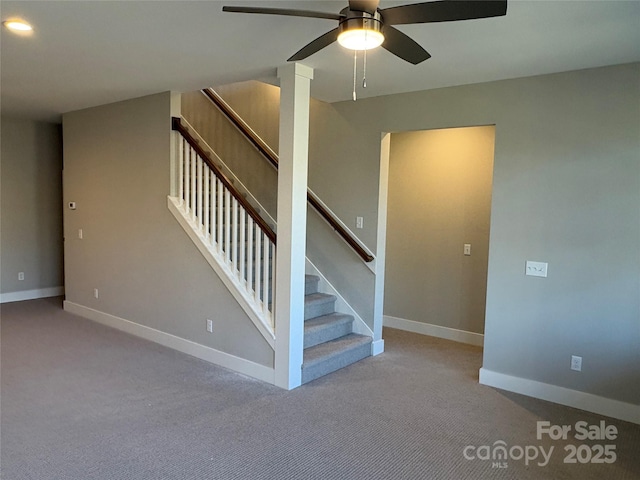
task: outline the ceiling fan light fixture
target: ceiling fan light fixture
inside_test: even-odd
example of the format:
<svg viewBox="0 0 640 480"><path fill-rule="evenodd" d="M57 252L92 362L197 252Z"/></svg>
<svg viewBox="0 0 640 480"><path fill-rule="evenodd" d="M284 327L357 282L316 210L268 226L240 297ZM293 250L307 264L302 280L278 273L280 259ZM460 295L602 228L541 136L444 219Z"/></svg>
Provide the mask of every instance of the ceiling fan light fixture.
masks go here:
<svg viewBox="0 0 640 480"><path fill-rule="evenodd" d="M385 38L382 32L382 20L380 15L377 11L373 14L357 11L352 11L348 9L344 9L341 13L347 17L339 23L339 34L337 38L338 43L345 48L352 50L369 50L378 47L384 42Z"/></svg>
<svg viewBox="0 0 640 480"><path fill-rule="evenodd" d="M353 50L368 50L379 47L384 41L384 35L379 31L368 29L349 29L340 33L337 40L339 44L345 48Z"/></svg>

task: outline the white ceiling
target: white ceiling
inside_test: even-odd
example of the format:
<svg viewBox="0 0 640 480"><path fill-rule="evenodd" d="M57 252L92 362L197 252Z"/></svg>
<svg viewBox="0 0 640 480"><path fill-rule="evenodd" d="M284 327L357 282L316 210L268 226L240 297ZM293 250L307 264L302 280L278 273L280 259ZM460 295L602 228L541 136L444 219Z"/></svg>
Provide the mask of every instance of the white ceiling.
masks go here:
<svg viewBox="0 0 640 480"><path fill-rule="evenodd" d="M253 5L338 12L347 1L237 1L233 0L121 1L4 1L0 2L1 20L19 16L32 23L36 32L30 37L17 36L2 28L0 60L1 74L1 107L3 115L59 122L61 113L163 91L188 91L238 81L258 79L275 83L276 70L287 58L313 39L337 26L333 20L223 13L222 5ZM640 61L640 1L584 1L580 0L546 1L510 0L506 17L448 23L398 26L432 54L432 58L415 67L381 49L368 53L367 90L359 90L359 98ZM353 55L335 43L302 62L316 69L311 95L328 102L351 99ZM420 1L381 1L381 8Z"/></svg>

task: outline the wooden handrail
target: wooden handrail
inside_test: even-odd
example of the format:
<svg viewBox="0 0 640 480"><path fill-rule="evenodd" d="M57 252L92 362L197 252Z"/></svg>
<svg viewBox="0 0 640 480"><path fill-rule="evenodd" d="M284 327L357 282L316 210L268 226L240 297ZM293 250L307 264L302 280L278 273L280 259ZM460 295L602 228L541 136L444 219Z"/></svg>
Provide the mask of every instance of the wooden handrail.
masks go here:
<svg viewBox="0 0 640 480"><path fill-rule="evenodd" d="M189 144L203 160L216 176L229 191L231 194L243 207L263 232L264 232L274 245L276 244L276 234L273 230L259 214L256 210L242 195L239 191L229 180L219 168L215 164L211 159L208 152L202 148L196 140L191 134L189 130L183 123L181 117L172 117L172 129L179 132Z"/></svg>
<svg viewBox="0 0 640 480"><path fill-rule="evenodd" d="M237 128L277 170L279 159L277 155L249 126L222 98L216 91L210 88L205 88L202 92Z"/></svg>
<svg viewBox="0 0 640 480"><path fill-rule="evenodd" d="M278 168L279 158L273 151L231 108L212 88L206 88L201 91L236 127L276 169ZM339 223L333 214L326 209L312 193L308 188L307 195L308 204L309 202L319 214L354 251L367 263L373 261L374 257L362 247L358 241Z"/></svg>

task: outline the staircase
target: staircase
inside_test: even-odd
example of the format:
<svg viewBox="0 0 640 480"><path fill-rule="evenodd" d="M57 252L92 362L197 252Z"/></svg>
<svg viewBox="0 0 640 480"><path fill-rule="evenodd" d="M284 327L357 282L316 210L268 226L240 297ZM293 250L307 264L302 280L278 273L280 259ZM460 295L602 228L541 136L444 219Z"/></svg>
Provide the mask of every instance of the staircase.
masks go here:
<svg viewBox="0 0 640 480"><path fill-rule="evenodd" d="M172 121L177 134L177 152L174 187L168 199L169 209L269 344L275 350L275 323L273 294L275 286L274 263L277 237L273 227L258 212L252 198L242 185L227 177L210 152L210 148L196 141L190 126L182 119L177 118ZM320 292L322 273L311 265L310 270L318 275L305 275L303 360L301 371L301 383L307 383L372 355L372 337L354 332L366 333L371 331L324 277L321 284L334 294ZM345 309L348 313L336 313L336 305Z"/></svg>
<svg viewBox="0 0 640 480"><path fill-rule="evenodd" d="M304 345L302 372L302 384L307 383L320 377L356 362L371 355L371 337L353 333L353 316L335 312L335 296L318 292L319 277L306 274L305 285Z"/></svg>

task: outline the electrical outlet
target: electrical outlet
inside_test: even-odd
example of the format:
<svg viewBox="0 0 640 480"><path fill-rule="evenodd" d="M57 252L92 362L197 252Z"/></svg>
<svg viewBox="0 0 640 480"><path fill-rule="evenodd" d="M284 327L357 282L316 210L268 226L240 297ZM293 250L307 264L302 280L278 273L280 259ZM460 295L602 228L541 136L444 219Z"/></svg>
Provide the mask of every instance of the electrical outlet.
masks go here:
<svg viewBox="0 0 640 480"><path fill-rule="evenodd" d="M582 357L578 356L572 355L571 360L571 367L570 365L571 370L580 371L581 371L582 365Z"/></svg>
<svg viewBox="0 0 640 480"><path fill-rule="evenodd" d="M206 324L207 332L212 333L213 333L213 321L208 319L207 318Z"/></svg>
<svg viewBox="0 0 640 480"><path fill-rule="evenodd" d="M19 272L18 275L18 280L20 281L24 281L25 277L24 272Z"/></svg>
<svg viewBox="0 0 640 480"><path fill-rule="evenodd" d="M94 296L97 300L99 297L99 292L97 288L95 288L94 291Z"/></svg>

